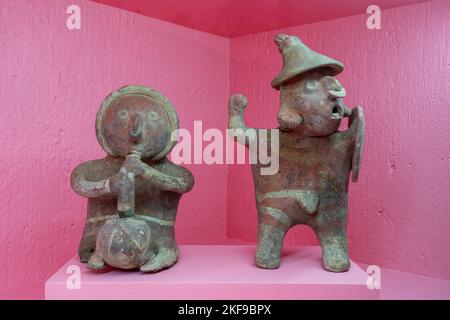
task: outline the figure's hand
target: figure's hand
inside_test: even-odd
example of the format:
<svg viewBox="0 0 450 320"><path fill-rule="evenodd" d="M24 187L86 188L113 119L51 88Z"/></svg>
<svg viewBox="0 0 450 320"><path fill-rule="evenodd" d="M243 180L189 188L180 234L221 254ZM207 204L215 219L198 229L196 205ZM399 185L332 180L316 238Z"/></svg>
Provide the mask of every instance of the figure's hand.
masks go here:
<svg viewBox="0 0 450 320"><path fill-rule="evenodd" d="M123 183L127 183L125 181L127 178L127 174L122 170L116 174L108 179L109 185L109 191L114 194L118 194L118 191Z"/></svg>
<svg viewBox="0 0 450 320"><path fill-rule="evenodd" d="M351 114L352 118L358 118L362 113L362 108L359 106L354 107L351 111Z"/></svg>
<svg viewBox="0 0 450 320"><path fill-rule="evenodd" d="M243 112L246 108L248 104L247 99L244 95L238 94L234 94L236 95L232 95L229 99L229 114L239 114Z"/></svg>
<svg viewBox="0 0 450 320"><path fill-rule="evenodd" d="M146 164L142 162L139 156L135 154L131 154L126 157L122 167L126 169L126 171L134 173L135 176L143 176L145 173Z"/></svg>
<svg viewBox="0 0 450 320"><path fill-rule="evenodd" d="M350 110L349 121L349 127L355 121L362 118L363 112L361 107L359 106L357 106Z"/></svg>
<svg viewBox="0 0 450 320"><path fill-rule="evenodd" d="M353 113L352 110L353 109L351 109L345 105L343 105L343 117L351 117Z"/></svg>

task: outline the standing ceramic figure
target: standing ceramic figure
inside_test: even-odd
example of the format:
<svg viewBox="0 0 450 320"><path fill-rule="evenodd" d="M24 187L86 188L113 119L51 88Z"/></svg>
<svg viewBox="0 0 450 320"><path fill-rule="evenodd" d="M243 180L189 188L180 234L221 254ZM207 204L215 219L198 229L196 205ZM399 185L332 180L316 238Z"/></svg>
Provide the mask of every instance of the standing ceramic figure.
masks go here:
<svg viewBox="0 0 450 320"><path fill-rule="evenodd" d="M272 87L280 92L281 105L277 116L279 124L279 171L274 175L260 175L261 164L252 165L258 215L258 243L255 263L261 268L274 269L280 266L283 240L288 230L293 226L299 224L309 225L315 232L321 244L324 269L338 273L348 270L350 266L347 246L348 185L351 171L352 181L356 182L358 177L363 141L363 112L361 107L347 108L342 101L347 93L335 77L344 69L340 62L320 54L310 49L297 37L280 34L274 40L283 58L283 67L280 73L272 82ZM229 129L248 129L243 120L243 113L247 105L246 97L234 94L229 100ZM348 129L344 131L337 131L344 116L349 118ZM247 144L252 142L247 139Z"/></svg>
<svg viewBox="0 0 450 320"><path fill-rule="evenodd" d="M174 234L174 228L178 204L182 194L191 190L194 183L192 174L186 169L170 162L166 157L176 143L170 136L178 127L178 118L175 110L166 97L149 88L128 85L109 95L102 104L97 114L96 123L96 135L99 143L107 154L105 158L86 162L78 166L71 175L72 188L81 196L88 198L88 213L83 235L79 248L79 255L82 262L88 262L88 266L93 269L102 269L106 264L125 269L139 268L144 272L153 272L172 266L178 259L178 250Z"/></svg>

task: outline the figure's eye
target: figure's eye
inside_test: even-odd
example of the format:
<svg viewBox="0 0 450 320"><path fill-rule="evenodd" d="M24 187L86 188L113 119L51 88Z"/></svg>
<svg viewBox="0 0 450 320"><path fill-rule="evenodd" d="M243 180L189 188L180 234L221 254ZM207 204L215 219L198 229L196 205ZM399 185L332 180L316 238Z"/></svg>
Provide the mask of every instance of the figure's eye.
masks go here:
<svg viewBox="0 0 450 320"><path fill-rule="evenodd" d="M148 116L149 120L153 121L158 119L158 114L156 112L152 111L148 113Z"/></svg>
<svg viewBox="0 0 450 320"><path fill-rule="evenodd" d="M315 80L308 80L306 84L306 88L310 90L314 90L317 89L318 85L318 82Z"/></svg>
<svg viewBox="0 0 450 320"><path fill-rule="evenodd" d="M118 112L118 116L122 119L127 119L129 116L129 112L127 110L123 109Z"/></svg>

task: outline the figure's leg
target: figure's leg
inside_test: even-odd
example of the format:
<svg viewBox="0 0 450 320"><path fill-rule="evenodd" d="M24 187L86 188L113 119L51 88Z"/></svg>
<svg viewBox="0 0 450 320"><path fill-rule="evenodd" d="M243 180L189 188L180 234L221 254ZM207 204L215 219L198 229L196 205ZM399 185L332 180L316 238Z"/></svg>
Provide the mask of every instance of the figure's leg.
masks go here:
<svg viewBox="0 0 450 320"><path fill-rule="evenodd" d="M99 227L87 221L85 225L82 238L79 245L78 254L82 263L87 263L94 254L96 246L97 234Z"/></svg>
<svg viewBox="0 0 450 320"><path fill-rule="evenodd" d="M277 227L269 224L265 222L259 223L258 236L258 243L256 255L256 265L261 268L270 269L274 269L278 268L281 262L282 245L287 229Z"/></svg>
<svg viewBox="0 0 450 320"><path fill-rule="evenodd" d="M319 239L323 251L322 254L324 268L329 271L336 272L342 272L347 271L350 267L350 263L348 255L348 251L347 236L346 230L340 229L342 230L324 230L318 229L316 233Z"/></svg>
<svg viewBox="0 0 450 320"><path fill-rule="evenodd" d="M288 230L293 224L293 220L283 209L281 205L281 209L275 208L276 204L271 202L271 207L260 205L258 207L258 242L256 256L256 263L258 267L269 269L275 269L279 267L281 260L282 247L284 238Z"/></svg>
<svg viewBox="0 0 450 320"><path fill-rule="evenodd" d="M88 202L88 207L93 206L95 210L91 213L93 211L88 211L88 216L84 227L83 234L79 247L78 252L81 262L85 263L88 262L91 257L94 253L96 248L97 236L100 229L106 221L115 218L119 217L114 214L104 214L95 206L100 206L104 205L103 203L99 204L97 203L93 204ZM113 210L110 211L114 212Z"/></svg>
<svg viewBox="0 0 450 320"><path fill-rule="evenodd" d="M145 272L156 272L170 267L176 263L178 258L179 252L178 248L175 241L174 232L174 226L162 226L152 222L148 222L151 226L152 234L152 238L154 242L155 255L151 257L149 261L140 267L140 271Z"/></svg>
<svg viewBox="0 0 450 320"><path fill-rule="evenodd" d="M350 267L350 263L348 255L347 226L347 199L343 199L335 200L322 200L316 217L313 222L312 226L320 242L322 249L322 256L324 268L329 271L336 272L342 272L347 271Z"/></svg>

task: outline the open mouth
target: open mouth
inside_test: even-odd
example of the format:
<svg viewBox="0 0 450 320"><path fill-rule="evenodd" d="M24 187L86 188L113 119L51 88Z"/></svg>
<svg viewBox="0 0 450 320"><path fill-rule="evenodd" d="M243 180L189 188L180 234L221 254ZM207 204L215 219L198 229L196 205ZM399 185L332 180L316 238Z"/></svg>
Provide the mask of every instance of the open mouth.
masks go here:
<svg viewBox="0 0 450 320"><path fill-rule="evenodd" d="M344 115L344 108L339 104L335 104L332 109L331 114L331 118L334 119L342 119Z"/></svg>

